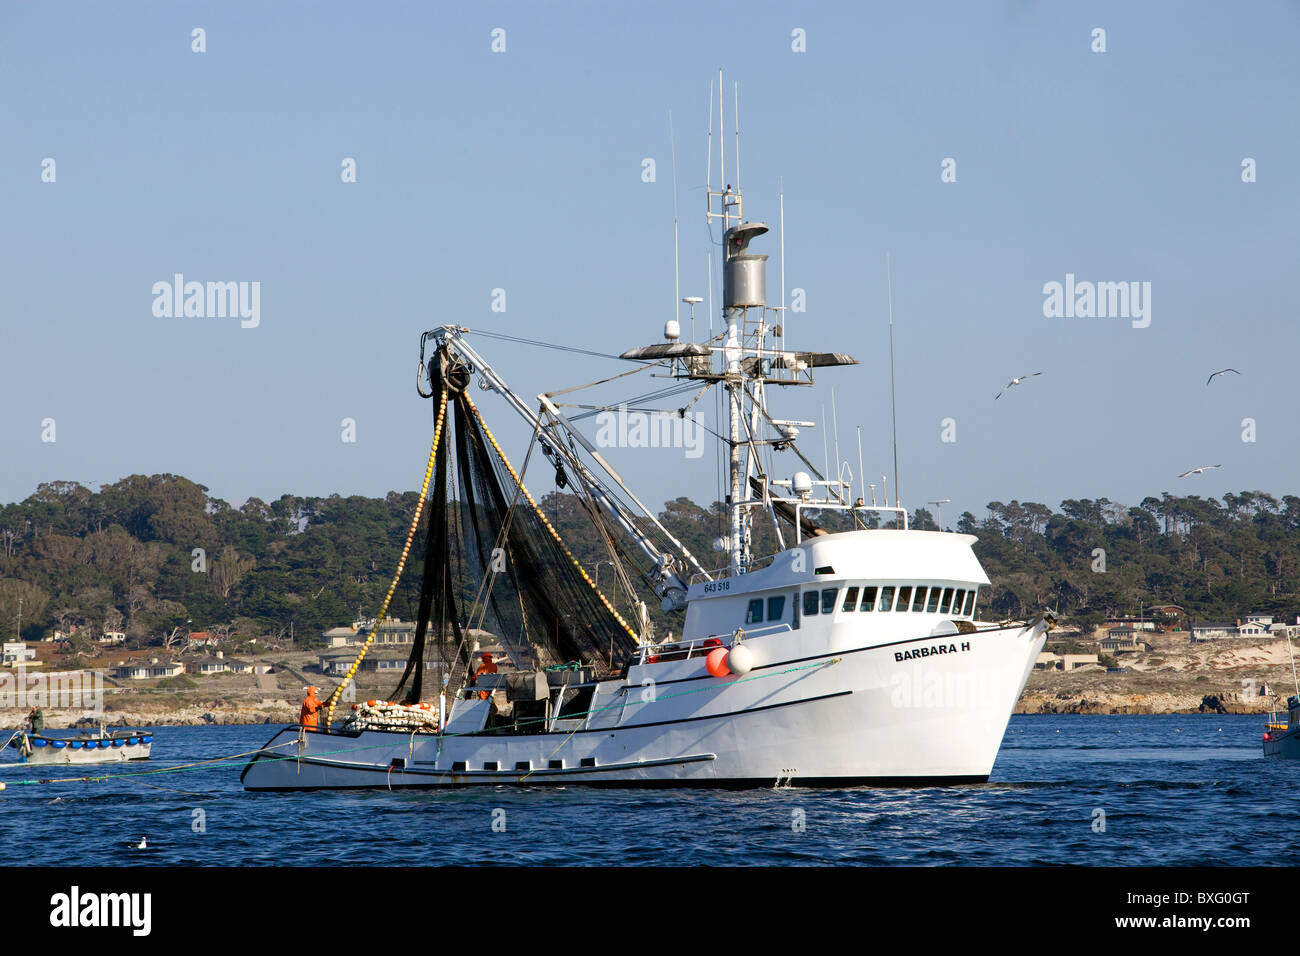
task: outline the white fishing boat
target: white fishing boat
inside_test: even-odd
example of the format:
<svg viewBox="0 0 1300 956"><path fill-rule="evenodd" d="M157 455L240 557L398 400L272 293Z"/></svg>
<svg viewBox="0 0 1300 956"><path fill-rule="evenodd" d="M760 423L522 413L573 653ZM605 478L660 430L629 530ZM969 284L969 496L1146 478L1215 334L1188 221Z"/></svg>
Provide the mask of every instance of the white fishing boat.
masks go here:
<svg viewBox="0 0 1300 956"><path fill-rule="evenodd" d="M64 735L18 731L9 738L8 745L17 751L20 762L32 764L90 764L149 759L153 738L152 732L128 731L108 732L102 728L95 733Z"/></svg>
<svg viewBox="0 0 1300 956"><path fill-rule="evenodd" d="M766 256L748 250L768 226L745 220L739 188L707 186L709 222L722 224L723 326L703 342L681 342L679 321L668 321L663 342L622 354L649 374L676 379L676 394L695 394L678 420L709 390L719 389L723 410L717 429L727 466L725 532L715 544L727 565L709 570L658 520L577 423L582 415L617 410L619 404L573 405L570 388L523 400L469 340L487 334L447 324L421 339L421 395L433 398L434 438L425 484L432 483L419 622L411 658L391 701L360 704L347 720L333 720L346 681L334 689L320 728L285 727L249 761L240 779L249 791L582 784L615 786L924 785L984 782L991 772L1008 720L1052 624L1049 614L1018 622L977 621L981 591L990 585L966 534L911 529L900 500L878 502L838 467L823 476L797 447L799 428L814 424L772 417L768 393L813 385L814 369L858 364L845 353L803 351L786 344L780 308L766 305ZM527 487L526 476L539 459L558 489L571 487L607 552L620 599L600 591ZM525 419L534 434L519 471L501 449L470 395L473 381ZM470 627L485 627L510 647L518 672L474 676ZM675 627L661 638L636 595L652 590ZM435 659L443 665L443 685L426 694L424 672ZM773 554L754 556L758 524L776 542Z"/></svg>

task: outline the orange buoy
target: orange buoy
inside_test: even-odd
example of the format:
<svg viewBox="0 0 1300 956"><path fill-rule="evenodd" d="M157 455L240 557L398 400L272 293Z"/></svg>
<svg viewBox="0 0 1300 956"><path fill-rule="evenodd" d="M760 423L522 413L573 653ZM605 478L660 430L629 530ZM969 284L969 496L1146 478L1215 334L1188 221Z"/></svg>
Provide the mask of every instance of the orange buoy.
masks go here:
<svg viewBox="0 0 1300 956"><path fill-rule="evenodd" d="M709 674L716 677L722 677L727 676L731 673L726 663L727 651L726 649L719 647L710 651L706 658L706 668Z"/></svg>

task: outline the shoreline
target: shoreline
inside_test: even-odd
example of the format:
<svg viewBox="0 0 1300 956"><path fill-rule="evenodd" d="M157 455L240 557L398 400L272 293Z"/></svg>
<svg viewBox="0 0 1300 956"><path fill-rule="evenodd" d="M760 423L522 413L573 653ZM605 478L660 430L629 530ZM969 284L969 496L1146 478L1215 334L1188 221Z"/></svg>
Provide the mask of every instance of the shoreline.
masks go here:
<svg viewBox="0 0 1300 956"><path fill-rule="evenodd" d="M1127 694L1106 691L1062 694L1036 689L1025 691L1015 705L1011 716L1105 715L1116 716L1145 716L1210 714L1267 716L1270 712L1269 702L1264 700L1245 701L1226 693L1195 694L1173 693ZM205 701L176 707L119 706L105 712L102 716L105 729L129 727L240 726L282 726L297 723L298 708L287 703L255 706L221 701ZM45 730L62 731L86 727L87 710L58 712L46 708ZM0 712L0 728L8 733L21 727L26 717L26 709L4 707Z"/></svg>

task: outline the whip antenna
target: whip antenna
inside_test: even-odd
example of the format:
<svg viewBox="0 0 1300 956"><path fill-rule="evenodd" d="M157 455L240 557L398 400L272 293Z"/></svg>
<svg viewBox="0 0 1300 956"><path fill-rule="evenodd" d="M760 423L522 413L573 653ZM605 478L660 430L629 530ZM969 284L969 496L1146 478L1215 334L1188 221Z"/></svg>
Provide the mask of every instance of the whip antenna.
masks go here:
<svg viewBox="0 0 1300 956"><path fill-rule="evenodd" d="M887 252L887 279L889 318L890 342L891 403L891 414L893 433L893 449L896 507L900 506L899 493L896 412L894 358L894 331L892 311L892 271L890 253Z"/></svg>

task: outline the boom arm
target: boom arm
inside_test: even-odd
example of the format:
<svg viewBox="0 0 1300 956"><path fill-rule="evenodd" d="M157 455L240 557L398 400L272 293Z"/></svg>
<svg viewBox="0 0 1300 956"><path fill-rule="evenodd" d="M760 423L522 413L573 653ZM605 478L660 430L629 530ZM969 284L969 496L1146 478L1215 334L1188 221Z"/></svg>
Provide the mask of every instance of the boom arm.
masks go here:
<svg viewBox="0 0 1300 956"><path fill-rule="evenodd" d="M563 461L592 497L637 544L655 566L654 588L665 611L680 609L685 606L686 584L677 570L678 560L666 552L637 524L634 518L577 456L564 437L570 436L580 444L667 538L698 571L707 574L691 554L628 489L618 474L578 431L569 424L545 394L538 398L550 421L546 421L511 390L491 366L466 342L461 333L470 330L445 325L434 334L439 344L465 359L488 385L502 396L520 416L540 434L548 436L555 455Z"/></svg>

